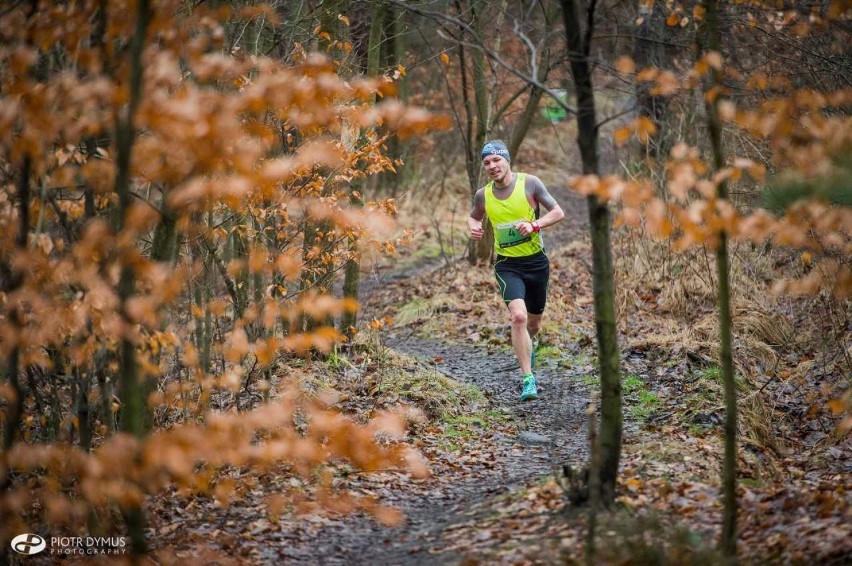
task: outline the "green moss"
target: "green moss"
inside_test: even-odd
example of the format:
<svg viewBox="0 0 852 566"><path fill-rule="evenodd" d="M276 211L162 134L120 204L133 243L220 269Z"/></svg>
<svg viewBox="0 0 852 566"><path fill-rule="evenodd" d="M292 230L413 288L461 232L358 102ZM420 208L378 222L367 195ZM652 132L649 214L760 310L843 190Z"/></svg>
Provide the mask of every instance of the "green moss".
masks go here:
<svg viewBox="0 0 852 566"><path fill-rule="evenodd" d="M702 379L706 379L715 381L720 382L722 381L722 372L720 367L714 366L710 366L702 369L696 372L696 377Z"/></svg>
<svg viewBox="0 0 852 566"><path fill-rule="evenodd" d="M628 410L632 415L638 419L643 420L647 419L661 404L660 400L655 393L649 390L644 382L636 375L630 374L625 376L622 382L622 389Z"/></svg>
<svg viewBox="0 0 852 566"><path fill-rule="evenodd" d="M443 441L438 444L439 448L446 451L461 452L462 448L459 444L452 442L447 441Z"/></svg>
<svg viewBox="0 0 852 566"><path fill-rule="evenodd" d="M588 387L596 387L600 385L600 380L598 374L586 374L581 376L581 379L584 385Z"/></svg>
<svg viewBox="0 0 852 566"><path fill-rule="evenodd" d="M640 391L644 390L645 386L644 384L638 376L631 374L625 377L622 382L622 389L625 394L631 394Z"/></svg>
<svg viewBox="0 0 852 566"><path fill-rule="evenodd" d="M566 369L570 369L580 367L589 366L591 362L589 356L585 353L580 353L578 354L565 354L561 356L560 365Z"/></svg>
<svg viewBox="0 0 852 566"><path fill-rule="evenodd" d="M417 297L400 307L395 316L395 323L400 326L406 326L419 320L431 317L434 313L434 308L430 305L430 301L421 297Z"/></svg>
<svg viewBox="0 0 852 566"><path fill-rule="evenodd" d="M701 437L705 436L708 430L705 426L693 423L687 425L687 429L692 436Z"/></svg>
<svg viewBox="0 0 852 566"><path fill-rule="evenodd" d="M560 349L556 346L550 345L542 345L536 348L536 356L538 360L557 359L561 358L561 353Z"/></svg>
<svg viewBox="0 0 852 566"><path fill-rule="evenodd" d="M508 423L508 416L492 409L485 409L483 410L455 415L447 415L443 422L443 436L447 438L449 443L454 439L466 442L480 438L487 431L492 430L497 427Z"/></svg>
<svg viewBox="0 0 852 566"><path fill-rule="evenodd" d="M646 390L641 390L638 395L638 403L629 408L637 418L646 419L660 406L660 400L653 392Z"/></svg>

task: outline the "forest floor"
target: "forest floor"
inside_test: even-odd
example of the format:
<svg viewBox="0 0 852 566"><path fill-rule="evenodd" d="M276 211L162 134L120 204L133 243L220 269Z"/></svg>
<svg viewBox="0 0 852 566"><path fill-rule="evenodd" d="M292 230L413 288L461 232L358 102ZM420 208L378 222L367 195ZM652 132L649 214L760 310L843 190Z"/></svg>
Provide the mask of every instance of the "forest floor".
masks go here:
<svg viewBox="0 0 852 566"><path fill-rule="evenodd" d="M427 458L432 474L420 480L393 469L367 475L342 464L335 469L335 487L394 506L403 513L401 520L386 516L385 526L367 513L294 515L269 508L270 496L293 488L309 492L311 487L285 471L260 475L242 469L230 472L241 493L226 506L212 498L193 497L180 506L168 497L154 503L151 535L160 563L177 563L196 556L213 563L352 564L543 564L583 562L585 510L568 504L560 484L562 465L581 466L587 458L587 410L598 389L585 201L557 185L552 189L568 218L546 234L553 270L550 299L538 350L537 373L542 399L522 404L519 399L519 371L508 341L508 324L489 270L467 266L458 247L451 255L453 229L431 231L432 251L420 247L392 262L374 266L364 285L363 309L381 327L362 334L344 355L287 369L304 374L307 387L332 387L343 393L338 409L363 420L377 410L404 404L425 416L411 419L405 440ZM693 289L692 322L620 305L625 412L625 428L617 512L603 517L598 533L598 564L722 564L714 549L719 534L722 407L718 371L712 362L713 349L694 336L714 314ZM852 467L852 446L825 404L837 392L826 384L842 385L843 357L777 348L771 369L742 377L740 460L740 554L745 564L847 564L852 562L852 521L848 480ZM666 289L641 289L621 279L639 302L661 302ZM822 388L808 381L813 375L793 370L821 366ZM737 368L749 371L751 358L743 355ZM633 261L626 244L615 253Z"/></svg>

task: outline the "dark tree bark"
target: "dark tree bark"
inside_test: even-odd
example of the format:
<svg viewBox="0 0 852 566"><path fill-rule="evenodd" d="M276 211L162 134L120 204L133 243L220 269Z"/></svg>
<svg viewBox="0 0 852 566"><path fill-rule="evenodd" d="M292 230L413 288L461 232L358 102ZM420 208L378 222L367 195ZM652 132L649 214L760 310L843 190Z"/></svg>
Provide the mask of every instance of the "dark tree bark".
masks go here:
<svg viewBox="0 0 852 566"><path fill-rule="evenodd" d="M614 273L610 237L611 219L608 207L595 196L588 196L588 204L592 244L593 280L595 315L601 386L601 418L597 445L599 468L592 471L599 483L600 502L609 507L614 500L622 436L622 406L615 308ZM592 0L587 12L578 0L561 0L571 70L577 96L578 144L581 154L583 173L589 175L599 175L598 131L589 54L589 41L593 33L595 0ZM583 18L587 23L584 31Z"/></svg>
<svg viewBox="0 0 852 566"><path fill-rule="evenodd" d="M160 210L161 214L160 221L155 230L152 246L151 255L152 260L160 262L174 262L177 258L178 241L177 218L169 206L167 197L164 195L161 203Z"/></svg>

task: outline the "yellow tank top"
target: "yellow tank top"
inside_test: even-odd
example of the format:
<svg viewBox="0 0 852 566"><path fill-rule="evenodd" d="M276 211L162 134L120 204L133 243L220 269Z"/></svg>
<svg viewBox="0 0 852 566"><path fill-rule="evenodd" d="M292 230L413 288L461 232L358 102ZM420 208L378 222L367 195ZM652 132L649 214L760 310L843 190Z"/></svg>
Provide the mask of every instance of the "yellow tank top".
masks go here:
<svg viewBox="0 0 852 566"><path fill-rule="evenodd" d="M519 222L531 222L535 220L535 212L525 196L525 182L526 174L518 173L512 191L508 198L501 200L495 197L493 191L493 180L487 184L484 192L486 213L492 225L494 236L495 250L498 255L509 257L522 257L535 254L543 249L543 243L540 232L534 232L524 237L515 227Z"/></svg>

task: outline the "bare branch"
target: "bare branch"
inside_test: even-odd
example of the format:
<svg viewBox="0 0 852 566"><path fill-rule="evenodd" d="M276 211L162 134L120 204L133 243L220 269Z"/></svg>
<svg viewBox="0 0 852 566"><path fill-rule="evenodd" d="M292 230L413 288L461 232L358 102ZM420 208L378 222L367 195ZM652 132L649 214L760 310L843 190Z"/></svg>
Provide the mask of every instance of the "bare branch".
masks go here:
<svg viewBox="0 0 852 566"><path fill-rule="evenodd" d="M602 120L596 124L596 128L600 128L606 124L619 118L622 116L635 112L637 108L637 103L618 113L608 117Z"/></svg>
<svg viewBox="0 0 852 566"><path fill-rule="evenodd" d="M454 24L473 38L473 42L460 39L455 39L459 44L480 50L498 65L529 84L539 89L553 99L556 104L570 114L577 115L577 111L560 98L554 90L527 74L520 71L500 57L495 51L485 46L481 38L469 24L458 18L437 12L422 9L402 0L387 0L387 1L413 13L426 17Z"/></svg>

